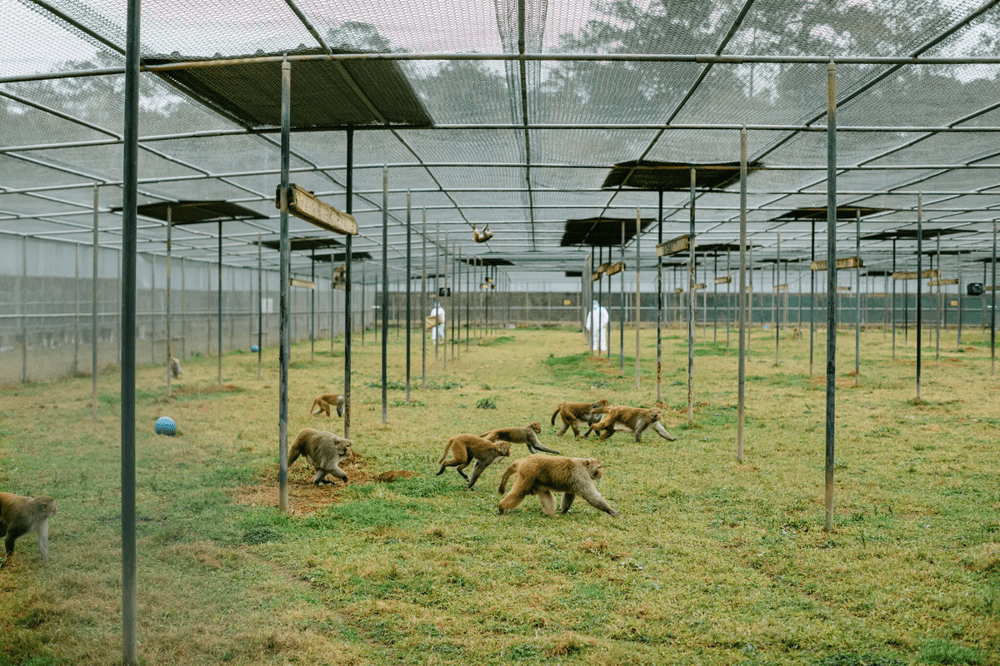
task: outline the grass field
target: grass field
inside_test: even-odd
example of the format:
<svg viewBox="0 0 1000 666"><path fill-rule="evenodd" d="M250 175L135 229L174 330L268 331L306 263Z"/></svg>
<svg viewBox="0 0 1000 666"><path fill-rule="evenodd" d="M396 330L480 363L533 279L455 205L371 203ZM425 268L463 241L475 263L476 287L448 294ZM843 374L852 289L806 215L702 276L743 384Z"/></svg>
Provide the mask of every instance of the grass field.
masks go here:
<svg viewBox="0 0 1000 666"><path fill-rule="evenodd" d="M415 336L412 401L405 402L404 337L390 333L389 422L381 424L380 343L355 348L353 434L355 456L350 485L312 489L305 459L291 467L291 514L277 511L277 350L266 349L264 379L257 380L256 354L238 353L225 357L222 388L217 385L215 358L189 359L169 401L162 368L140 368L137 380L139 652L143 664L812 664L826 666L1000 663L1000 395L981 332L966 333L959 353L952 331L942 339L940 364L931 345L924 348L922 400L915 400L914 336L891 360L891 344L881 331L863 333L860 386L854 387L854 332L838 335L835 531L824 532L825 375L808 373L808 340L782 339L781 364L775 367L773 333L755 331L747 366L746 459L736 463L736 334L730 352L699 337L695 361L695 422L686 425L687 344L680 331L667 331L662 347L665 426L679 439L669 443L648 431L640 445L623 433L609 440L558 438L548 420L558 402L598 399L647 407L656 403L655 330L642 331L640 390L635 388L634 332L626 331L624 367L588 356L579 330L504 330L435 374L431 352L426 389L420 388L420 339ZM24 537L0 578L0 665L105 665L121 660L119 389L116 373L100 376L99 421L90 419L90 377L4 387L0 393L0 490L55 496L60 511L50 522L51 566L43 568L33 537ZM532 497L510 514L498 516L496 486L508 460L500 459L469 493L453 469L435 477L438 459L449 435L542 421L542 442L566 455L600 458L607 470L599 490L623 515L617 520L578 500L569 514L546 518ZM315 393L342 391L343 345L311 356L308 343L292 347L289 434L307 426L342 432L342 420L306 415ZM180 437L154 436L153 421L166 413L177 421ZM815 372L825 372L825 339L818 337Z"/></svg>

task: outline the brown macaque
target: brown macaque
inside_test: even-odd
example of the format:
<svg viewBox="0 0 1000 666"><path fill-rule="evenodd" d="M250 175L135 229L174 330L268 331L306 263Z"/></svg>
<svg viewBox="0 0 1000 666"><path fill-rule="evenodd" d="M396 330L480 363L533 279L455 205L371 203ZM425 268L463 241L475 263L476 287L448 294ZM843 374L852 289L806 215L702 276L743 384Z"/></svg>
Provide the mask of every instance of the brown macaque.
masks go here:
<svg viewBox="0 0 1000 666"><path fill-rule="evenodd" d="M0 491L0 536L6 535L5 546L6 564L13 555L16 539L29 532L36 532L38 541L38 548L45 566L49 564L48 519L57 513L55 500L49 496L26 497Z"/></svg>
<svg viewBox="0 0 1000 666"><path fill-rule="evenodd" d="M576 496L580 496L596 508L614 517L620 516L619 512L610 506L597 490L595 482L603 477L603 466L598 460L555 456L533 455L513 461L504 474L498 492L504 495L508 479L513 475L517 475L510 492L499 502L499 514L513 510L529 495L535 494L539 499L543 512L549 516L555 515L555 499L552 492L563 492L561 507L562 513L568 512Z"/></svg>
<svg viewBox="0 0 1000 666"><path fill-rule="evenodd" d="M482 473L496 458L510 456L510 442L504 441L495 442L470 434L459 434L449 439L438 463L442 466L436 475L441 475L448 466L455 466L458 473L466 480L468 489L472 490L477 480ZM474 458L475 464L471 479L462 471L468 466ZM450 451L452 456L451 460L445 461Z"/></svg>
<svg viewBox="0 0 1000 666"><path fill-rule="evenodd" d="M492 238L493 232L489 231L489 225L485 226L481 233L475 225L473 226L474 240L477 243L481 243L486 242Z"/></svg>
<svg viewBox="0 0 1000 666"><path fill-rule="evenodd" d="M664 427L661 422L662 413L660 409L649 409L614 405L604 409L604 416L599 422L592 424L584 436L588 437L591 431L600 433L602 442L612 436L616 430L626 430L635 433L635 442L641 442L641 436L646 429L652 427L657 434L668 441L677 440Z"/></svg>
<svg viewBox="0 0 1000 666"><path fill-rule="evenodd" d="M178 358L171 356L169 362L170 369L171 373L174 378L179 378L183 373L183 369L180 361Z"/></svg>
<svg viewBox="0 0 1000 666"><path fill-rule="evenodd" d="M792 339L795 340L801 339L802 335L801 331L799 327L794 327L792 330Z"/></svg>
<svg viewBox="0 0 1000 666"><path fill-rule="evenodd" d="M340 461L350 456L352 441L337 436L330 432L317 430L310 428L303 428L297 434L288 454L288 467L303 454L317 471L312 481L314 485L318 486L325 482L325 478L328 473L340 479L346 484L348 480L347 474L339 467Z"/></svg>
<svg viewBox="0 0 1000 666"><path fill-rule="evenodd" d="M335 407L338 416L343 418L343 412L345 401L344 396L339 394L325 393L316 397L310 409L310 415L317 415L324 412L327 417L331 417L331 409Z"/></svg>
<svg viewBox="0 0 1000 666"><path fill-rule="evenodd" d="M491 441L503 440L512 443L524 443L532 454L542 451L558 455L559 452L541 445L537 436L541 431L541 426L539 422L535 422L526 427L511 427L496 429L483 434L482 437Z"/></svg>
<svg viewBox="0 0 1000 666"><path fill-rule="evenodd" d="M554 427L556 415L560 416L562 423L561 429L557 432L557 436L562 436L569 428L573 430L575 437L580 437L579 421L589 424L598 422L601 418L596 411L611 405L605 398L592 403L568 402L561 402L552 416L550 422Z"/></svg>

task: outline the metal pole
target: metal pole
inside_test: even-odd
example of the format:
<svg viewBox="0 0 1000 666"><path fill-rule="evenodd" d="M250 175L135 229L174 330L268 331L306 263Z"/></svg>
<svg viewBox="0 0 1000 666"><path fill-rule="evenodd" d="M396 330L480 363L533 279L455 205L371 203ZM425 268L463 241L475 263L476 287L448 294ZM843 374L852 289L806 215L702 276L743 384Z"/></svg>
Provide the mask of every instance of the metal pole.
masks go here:
<svg viewBox="0 0 1000 666"><path fill-rule="evenodd" d="M74 290L75 306L74 329L74 348L73 371L74 376L78 375L79 371L79 328L80 306L79 283L80 285L80 268L79 245L74 245L75 259L75 273Z"/></svg>
<svg viewBox="0 0 1000 666"><path fill-rule="evenodd" d="M282 82L281 113L280 196L279 251L279 369L279 482L279 507L282 512L288 512L288 469L287 460L289 356L290 352L290 315L289 308L290 282L290 249L288 215L288 192L289 182L291 63L284 59L281 66ZM220 383L221 379L221 363L220 359Z"/></svg>
<svg viewBox="0 0 1000 666"><path fill-rule="evenodd" d="M860 224L861 216L860 209L856 209L856 256L858 260L855 272L855 280L857 289L856 296L855 355L855 386L860 386L860 333L861 311L861 266L860 253Z"/></svg>
<svg viewBox="0 0 1000 666"><path fill-rule="evenodd" d="M456 259L455 282L456 289L454 303L454 309L455 331L454 335L455 339L455 346L459 360L461 355L461 309L462 301L461 297L462 271L462 249L458 247Z"/></svg>
<svg viewBox="0 0 1000 666"><path fill-rule="evenodd" d="M156 333L155 318L156 305L155 294L155 255L149 254L151 271L150 310L151 338L150 339L151 363L155 364L155 337Z"/></svg>
<svg viewBox="0 0 1000 666"><path fill-rule="evenodd" d="M166 304L165 308L166 314L166 335L167 339L166 348L166 361L167 395L169 398L172 394L172 378L171 365L172 355L171 322L171 259L172 249L171 245L172 219L172 207L168 205L167 210L167 230L166 251L167 255L166 264Z"/></svg>
<svg viewBox="0 0 1000 666"><path fill-rule="evenodd" d="M938 276L937 281L937 311L935 321L936 364L940 363L940 336L943 305L941 286L941 280L943 276L941 269L940 240L941 236L939 231L936 236L936 247Z"/></svg>
<svg viewBox="0 0 1000 666"><path fill-rule="evenodd" d="M662 315L663 307L662 262L657 249L657 325L657 355L656 372L657 402L662 402ZM663 219L663 193L661 189L658 193L658 215L657 220L658 224L657 241L658 245L663 243L662 223ZM624 260L624 241L623 243L623 262ZM624 285L624 273L622 281Z"/></svg>
<svg viewBox="0 0 1000 666"><path fill-rule="evenodd" d="M382 424L387 423L387 348L388 326L388 188L388 168L384 167L382 177L382 304L381 312L382 332Z"/></svg>
<svg viewBox="0 0 1000 666"><path fill-rule="evenodd" d="M749 356L752 336L753 310L753 246L751 242L748 249L748 264L747 268L748 274L747 285L749 292L747 298L748 315L747 323L746 352Z"/></svg>
<svg viewBox="0 0 1000 666"><path fill-rule="evenodd" d="M457 253L457 241L452 241L452 251L451 255L452 267L451 275L452 279L451 289L449 295L449 308L451 311L451 324L450 351L453 363L456 357L456 336L458 332L457 324L458 318L458 308L454 307L457 300L457 284L458 276Z"/></svg>
<svg viewBox="0 0 1000 666"><path fill-rule="evenodd" d="M636 215L636 291L635 303L636 313L635 317L636 337L635 364L635 371L636 389L640 389L640 336L641 314L640 307L641 303L640 280L641 273L640 256L641 214L640 210L637 206ZM610 259L610 247L609 249L609 261Z"/></svg>
<svg viewBox="0 0 1000 666"><path fill-rule="evenodd" d="M828 69L827 90L828 94L827 165L827 245L827 281L829 294L827 312L827 375L826 418L825 495L825 532L833 531L834 491L835 413L836 330L837 316L836 304L833 296L837 291L836 240L837 205L836 178L836 78L837 66L831 57Z"/></svg>
<svg viewBox="0 0 1000 666"><path fill-rule="evenodd" d="M740 258L739 279L739 289L737 300L739 333L738 338L738 414L737 437L737 462L742 463L744 458L745 387L746 335L746 294L747 238L747 131L744 127L740 132L740 220L739 243ZM729 256L727 251L727 268Z"/></svg>
<svg viewBox="0 0 1000 666"><path fill-rule="evenodd" d="M696 207L696 170L692 167L690 171L689 237L690 248L689 253L689 279L688 283L689 299L688 344L688 375L687 408L687 421L690 426L693 422L694 360L694 345L696 306L695 284L696 278L696 269L695 246L696 236L695 231Z"/></svg>
<svg viewBox="0 0 1000 666"><path fill-rule="evenodd" d="M470 344L470 338L472 326L471 315L471 278L472 266L469 260L467 258L466 269L466 349L468 352Z"/></svg>
<svg viewBox="0 0 1000 666"><path fill-rule="evenodd" d="M434 249L435 261L434 294L432 301L440 303L440 267L440 222L437 221L435 231L436 232ZM439 352L440 341L439 328L435 319L435 325L432 331L432 340L434 344L434 372L435 380L438 376ZM438 308L434 308L436 313L440 308L440 304Z"/></svg>
<svg viewBox="0 0 1000 666"><path fill-rule="evenodd" d="M406 240L406 401L408 404L411 400L411 288L412 283L411 274L412 240L412 223L411 192L407 190L406 207L406 229L407 233Z"/></svg>
<svg viewBox="0 0 1000 666"><path fill-rule="evenodd" d="M991 358L991 376L995 376L996 356L996 294L997 284L996 279L997 267L997 221L993 220L992 266L991 291L991 313L990 336Z"/></svg>
<svg viewBox="0 0 1000 666"><path fill-rule="evenodd" d="M258 296L257 300L258 328L257 334L258 380L262 378L262 352L263 304L262 249L261 234L258 233Z"/></svg>
<svg viewBox="0 0 1000 666"><path fill-rule="evenodd" d="M920 399L922 364L922 245L923 241L922 222L922 192L918 192L917 197L918 206L917 223L917 283L916 324L916 398Z"/></svg>
<svg viewBox="0 0 1000 666"><path fill-rule="evenodd" d="M182 358L186 358L186 334L187 330L186 325L186 258L182 258L181 276L182 280L182 336Z"/></svg>
<svg viewBox="0 0 1000 666"><path fill-rule="evenodd" d="M718 319L718 284L716 280L718 276L718 254L716 251L713 256L714 261L713 270L713 347L716 347L718 343L717 327Z"/></svg>
<svg viewBox="0 0 1000 666"><path fill-rule="evenodd" d="M93 190L94 203L93 208L94 213L93 220L93 265L91 338L92 346L92 418L97 421L97 391L98 357L98 283L99 274L98 269L99 264L98 260L99 202L99 186L95 184Z"/></svg>
<svg viewBox="0 0 1000 666"><path fill-rule="evenodd" d="M896 285L895 287L896 281L893 275L892 284L891 307L892 346L892 359L895 360L896 350ZM896 238L893 238L892 273L896 273Z"/></svg>
<svg viewBox="0 0 1000 666"><path fill-rule="evenodd" d="M421 288L421 317L427 317L426 299L427 267L427 250L426 246L427 242L426 219L426 209L422 209L422 265ZM422 350L422 388L426 389L426 324L421 324Z"/></svg>
<svg viewBox="0 0 1000 666"><path fill-rule="evenodd" d="M336 267L333 253L329 255L331 274L330 273L329 296L330 318L330 354L332 359L334 352L335 320L335 292L334 281L336 273Z"/></svg>
<svg viewBox="0 0 1000 666"><path fill-rule="evenodd" d="M138 103L140 52L140 0L129 0L127 4L127 18L123 150L122 234L121 335L121 503L123 664L133 666L137 663L137 602L135 444L135 418L136 368L135 347L137 219L138 144Z"/></svg>
<svg viewBox="0 0 1000 666"><path fill-rule="evenodd" d="M352 394L351 381L352 361L353 313L352 311L353 279L352 269L353 265L353 235L347 235L345 239L345 338L344 345L345 351L344 374L344 438L351 439ZM347 130L346 145L346 210L347 214L353 214L353 189L354 137L353 130ZM364 296L365 285L362 284L361 319L362 341L365 327Z"/></svg>
<svg viewBox="0 0 1000 666"><path fill-rule="evenodd" d="M731 276L730 259L731 249L727 247L726 274L730 281L725 284L727 284L726 291L725 323L726 331L726 353L730 353L730 293Z"/></svg>
<svg viewBox="0 0 1000 666"><path fill-rule="evenodd" d="M313 283L313 287L310 291L310 336L311 348L310 361L314 363L315 357L315 297L316 293L315 268L315 247L311 251L311 280Z"/></svg>
<svg viewBox="0 0 1000 666"><path fill-rule="evenodd" d="M365 344L365 337L367 316L366 303L366 296L365 294L367 281L366 280L366 264L362 262L362 273L361 306L361 343L363 348Z"/></svg>
<svg viewBox="0 0 1000 666"><path fill-rule="evenodd" d="M777 300L780 293L780 263L781 259L780 250L781 246L780 237L780 233L777 233L777 260L775 264L775 273L777 277L774 281L772 293L773 305L772 311L776 311L775 319L773 324L775 335L775 366L780 365L780 329L778 323L778 319L780 316L780 310L778 309Z"/></svg>
<svg viewBox="0 0 1000 666"><path fill-rule="evenodd" d="M814 351L815 329L815 290L816 286L815 273L810 265L810 342L809 365L809 374L812 375L814 370ZM810 261L815 262L816 234L816 219L811 220L811 244Z"/></svg>
<svg viewBox="0 0 1000 666"><path fill-rule="evenodd" d="M222 221L218 221L218 269L217 300L218 322L217 332L218 350L218 383L222 385L222 285Z"/></svg>
<svg viewBox="0 0 1000 666"><path fill-rule="evenodd" d="M447 249L449 240L446 232L444 245L441 252L442 256L442 263L443 277L442 281L444 290L447 294L448 288L448 256ZM443 371L447 371L448 353L448 348L445 344L442 356L442 365ZM441 287L438 291L442 311L444 309L443 305L445 296L441 294ZM443 328L447 331L447 325ZM453 319L453 312L450 317ZM445 317L448 317L447 312Z"/></svg>
<svg viewBox="0 0 1000 666"><path fill-rule="evenodd" d="M625 316L624 294L625 292L625 273L623 269L620 274L620 338L619 371L623 373L624 363L624 338ZM621 258L624 267L625 253L625 220L621 219ZM610 279L609 281L609 290L610 288Z"/></svg>
<svg viewBox="0 0 1000 666"><path fill-rule="evenodd" d="M957 338L957 350L961 350L961 340L963 324L963 276L962 253L957 254L958 270L958 276L957 293L958 305Z"/></svg>

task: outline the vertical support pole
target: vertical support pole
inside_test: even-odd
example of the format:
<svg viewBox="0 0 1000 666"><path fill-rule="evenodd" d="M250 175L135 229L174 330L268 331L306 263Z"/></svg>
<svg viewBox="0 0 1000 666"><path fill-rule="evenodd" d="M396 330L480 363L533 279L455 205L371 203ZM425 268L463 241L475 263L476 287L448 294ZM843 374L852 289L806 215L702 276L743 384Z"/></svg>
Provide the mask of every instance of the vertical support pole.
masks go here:
<svg viewBox="0 0 1000 666"><path fill-rule="evenodd" d="M441 252L442 256L443 284L443 289L447 295L448 290L448 255L447 251L449 240L446 232L444 245ZM447 371L448 353L448 347L446 343L443 345L442 360L443 371ZM439 302L441 305L441 310L444 311L444 304L446 296L441 294L441 287L438 291ZM446 314L446 320L451 317L453 320L454 313ZM447 330L447 323L444 327L445 333ZM450 298L448 298L449 305L450 307Z"/></svg>
<svg viewBox="0 0 1000 666"><path fill-rule="evenodd" d="M264 351L263 334L261 330L264 328L264 258L260 240L260 235L258 232L257 237L257 379L260 379L261 369L261 355ZM333 265L332 259L329 265ZM333 345L332 339L329 345ZM183 276L183 268L181 273Z"/></svg>
<svg viewBox="0 0 1000 666"><path fill-rule="evenodd" d="M288 512L288 397L290 341L290 314L289 310L290 280L290 253L288 205L290 146L291 64L286 58L281 65L282 86L281 107L280 199L279 246L279 367L279 482L279 507L282 512ZM221 379L221 353L220 349L220 383ZM220 248L221 244L221 226L220 222Z"/></svg>
<svg viewBox="0 0 1000 666"><path fill-rule="evenodd" d="M892 284L891 307L892 346L892 359L895 360L896 350L896 281L893 275ZM892 273L895 274L896 270L896 243L897 239L893 238Z"/></svg>
<svg viewBox="0 0 1000 666"><path fill-rule="evenodd" d="M600 345L604 343L604 336L603 329L600 325L600 317L598 317L598 324L592 324L592 335L594 330L599 331L597 335L600 336L598 345L596 346L597 356L600 359L601 353ZM600 314L600 310L603 306L603 277L598 277L598 311ZM603 246L599 246L598 269L604 264L603 259ZM609 335L608 344L610 347L610 337Z"/></svg>
<svg viewBox="0 0 1000 666"><path fill-rule="evenodd" d="M623 372L624 364L624 339L625 317L625 302L624 298L625 288L625 273L623 269L620 274L620 338L619 369L620 373ZM625 220L621 219L621 260L624 266L625 254ZM610 279L609 281L609 289L610 287Z"/></svg>
<svg viewBox="0 0 1000 666"><path fill-rule="evenodd" d="M992 268L991 291L991 312L990 335L991 361L991 376L995 376L996 356L996 298L997 284L996 280L997 266L997 221L993 220Z"/></svg>
<svg viewBox="0 0 1000 666"><path fill-rule="evenodd" d="M780 294L780 269L781 256L780 252L781 246L781 242L780 233L777 233L777 260L775 264L775 270L776 278L773 290L774 310L776 310L776 315L773 324L775 336L775 366L780 365L780 327L778 322L780 318L780 306L778 306L778 298Z"/></svg>
<svg viewBox="0 0 1000 666"><path fill-rule="evenodd" d="M748 261L747 272L748 270L747 287L749 292L747 298L748 313L747 322L746 354L750 354L750 346L752 334L753 312L753 246L751 242L748 249Z"/></svg>
<svg viewBox="0 0 1000 666"><path fill-rule="evenodd" d="M167 396L171 398L172 392L172 374L171 369L172 349L171 326L171 281L172 239L172 207L168 205L167 210L167 230L166 250L167 254L166 263L166 303L165 307L166 315L166 362L167 388Z"/></svg>
<svg viewBox="0 0 1000 666"><path fill-rule="evenodd" d="M367 323L366 295L365 294L367 281L366 280L366 264L362 262L362 273L361 306L361 338L362 348L365 344L365 335Z"/></svg>
<svg viewBox="0 0 1000 666"><path fill-rule="evenodd" d="M815 274L810 265L810 341L809 374L812 375L814 368L814 351L815 329ZM815 261L816 235L816 219L811 221L811 241L810 262Z"/></svg>
<svg viewBox="0 0 1000 666"><path fill-rule="evenodd" d="M313 287L310 291L310 340L311 346L310 357L310 361L314 363L315 357L315 304L317 287L315 277L315 248L313 248L310 255L311 261L311 280L313 283Z"/></svg>
<svg viewBox="0 0 1000 666"><path fill-rule="evenodd" d="M329 255L331 274L330 273L329 294L330 322L330 354L332 359L334 352L335 320L335 293L334 280L336 272L336 267L334 254Z"/></svg>
<svg viewBox="0 0 1000 666"><path fill-rule="evenodd" d="M411 400L411 292L412 281L411 276L412 242L412 222L411 193L408 189L406 201L406 322L406 401L408 404Z"/></svg>
<svg viewBox="0 0 1000 666"><path fill-rule="evenodd" d="M127 17L123 149L122 249L121 254L121 370L121 503L123 664L133 666L137 663L137 602L135 444L135 380L136 376L135 337L136 304L137 195L138 159L138 103L140 44L140 0L127 0Z"/></svg>
<svg viewBox="0 0 1000 666"><path fill-rule="evenodd" d="M98 269L99 264L98 260L99 202L99 186L95 184L93 190L93 256L92 305L91 338L92 346L92 418L97 421L97 391L98 357L98 281L99 274Z"/></svg>
<svg viewBox="0 0 1000 666"><path fill-rule="evenodd" d="M80 300L79 288L80 278L80 259L79 244L74 245L75 257L75 273L74 290L75 304L74 333L73 337L74 343L73 375L76 376L79 372L79 334Z"/></svg>
<svg viewBox="0 0 1000 666"><path fill-rule="evenodd" d="M940 360L940 340L941 324L943 308L943 302L941 286L941 280L943 276L941 269L940 240L941 236L940 232L936 234L936 254L937 258L936 262L938 271L937 286L937 309L935 321L935 331L936 363L939 364Z"/></svg>
<svg viewBox="0 0 1000 666"><path fill-rule="evenodd" d="M217 269L218 273L217 288L217 316L218 322L217 326L218 360L218 383L222 385L222 274L223 270L222 257L222 221L218 221L218 265Z"/></svg>
<svg viewBox="0 0 1000 666"><path fill-rule="evenodd" d="M426 209L422 209L422 265L421 288L421 318L426 317L428 311L426 307L427 279L427 250ZM427 338L426 324L421 324L422 338L422 388L426 390L426 336Z"/></svg>
<svg viewBox="0 0 1000 666"><path fill-rule="evenodd" d="M456 296L454 300L455 305L454 312L456 328L455 333L455 340L458 357L460 360L461 352L461 331L462 325L461 314L462 296L461 292L463 260L462 257L462 249L458 248L457 252L456 267Z"/></svg>
<svg viewBox="0 0 1000 666"><path fill-rule="evenodd" d="M717 328L718 318L718 283L715 281L718 276L718 251L713 254L714 263L713 268L713 347L716 347L718 342ZM707 280L706 282L706 290L707 288Z"/></svg>
<svg viewBox="0 0 1000 666"><path fill-rule="evenodd" d="M384 166L382 176L382 304L381 310L382 328L382 355L381 359L382 369L382 424L387 423L387 348L388 326L388 213L388 167Z"/></svg>
<svg viewBox="0 0 1000 666"><path fill-rule="evenodd" d="M181 358L186 358L186 334L187 330L186 325L186 258L182 258L181 274L182 284L182 316L181 320L182 326L182 331L181 335L182 341L182 354Z"/></svg>
<svg viewBox="0 0 1000 666"><path fill-rule="evenodd" d="M451 311L451 324L450 351L453 363L456 357L456 336L459 330L457 326L458 318L459 314L454 304L458 301L457 294L458 267L457 262L457 241L452 241L452 251L451 255L452 269L451 273L452 277L452 282L449 297L449 308Z"/></svg>
<svg viewBox="0 0 1000 666"><path fill-rule="evenodd" d="M861 216L860 209L856 209L856 253L855 255L858 259L858 264L855 269L855 280L857 289L856 294L856 314L855 337L855 386L860 386L860 335L861 313L861 283L860 226Z"/></svg>
<svg viewBox="0 0 1000 666"><path fill-rule="evenodd" d="M958 271L957 297L958 301L957 338L957 350L961 350L961 342L963 323L963 265L961 252L957 253Z"/></svg>
<svg viewBox="0 0 1000 666"><path fill-rule="evenodd" d="M747 263L747 131L744 126L740 132L740 210L739 245L740 258L739 275L739 288L737 299L739 333L738 338L738 413L737 436L737 462L742 463L744 459L745 386L746 337Z"/></svg>
<svg viewBox="0 0 1000 666"><path fill-rule="evenodd" d="M438 221L435 226L435 233L436 231L434 246L435 265L434 288L434 295L431 302L439 303L438 307L433 308L437 312L440 307L440 247L440 222ZM440 338L438 326L436 322L432 332L432 340L434 344L434 372L435 380L438 376L439 354Z"/></svg>
<svg viewBox="0 0 1000 666"><path fill-rule="evenodd" d="M637 207L636 216L636 291L635 304L636 312L635 316L636 338L635 363L635 373L636 389L640 389L640 341L641 313L640 309L641 303L640 278L641 274L640 255L641 215L640 209ZM610 258L610 247L609 249L609 260Z"/></svg>
<svg viewBox="0 0 1000 666"><path fill-rule="evenodd" d="M825 490L825 531L829 532L833 531L834 491L835 413L836 330L837 312L834 296L837 291L836 243L837 201L836 178L836 77L837 67L832 58L828 66L827 91L828 95L827 164L827 281L829 294L827 311L827 370L826 423Z"/></svg>
<svg viewBox="0 0 1000 666"><path fill-rule="evenodd" d="M726 264L726 275L729 280L726 284L726 299L725 316L726 338L726 353L730 353L730 303L731 281L731 274L730 261L731 249L727 247Z"/></svg>
<svg viewBox="0 0 1000 666"><path fill-rule="evenodd" d="M656 382L658 403L662 401L662 332L663 298L662 261L657 247L656 257L657 265L657 343ZM662 224L663 218L663 192L661 189L658 193L657 234L657 245L662 244L663 240ZM623 245L623 261L624 259L624 243Z"/></svg>
<svg viewBox="0 0 1000 666"><path fill-rule="evenodd" d="M344 438L351 439L352 398L351 381L352 361L353 313L352 309L353 287L353 235L347 235L345 239L345 299L344 326L345 338L344 345L345 351L344 374ZM353 214L353 175L354 153L354 130L348 129L346 139L346 189L345 193L347 214ZM361 321L362 342L365 328L364 293L365 287L363 279L361 291L362 296L360 317Z"/></svg>
<svg viewBox="0 0 1000 666"><path fill-rule="evenodd" d="M689 278L688 283L689 303L688 338L688 365L687 420L689 426L693 423L694 361L694 347L696 304L696 295L694 286L696 282L696 263L695 252L696 236L695 231L696 207L696 170L692 167L690 171L689 237L690 248L689 253Z"/></svg>
<svg viewBox="0 0 1000 666"><path fill-rule="evenodd" d="M149 254L151 274L150 307L150 316L151 332L150 341L151 363L155 365L155 351L156 323L155 317L156 313L155 278L155 255Z"/></svg>
<svg viewBox="0 0 1000 666"><path fill-rule="evenodd" d="M922 248L923 241L922 222L922 192L918 192L917 197L918 212L917 217L917 274L916 329L917 333L916 338L916 398L920 399L922 364L922 260L923 253Z"/></svg>
<svg viewBox="0 0 1000 666"><path fill-rule="evenodd" d="M471 277L472 267L471 260L467 258L466 263L466 350L468 351L470 347L470 337L472 328L471 311Z"/></svg>

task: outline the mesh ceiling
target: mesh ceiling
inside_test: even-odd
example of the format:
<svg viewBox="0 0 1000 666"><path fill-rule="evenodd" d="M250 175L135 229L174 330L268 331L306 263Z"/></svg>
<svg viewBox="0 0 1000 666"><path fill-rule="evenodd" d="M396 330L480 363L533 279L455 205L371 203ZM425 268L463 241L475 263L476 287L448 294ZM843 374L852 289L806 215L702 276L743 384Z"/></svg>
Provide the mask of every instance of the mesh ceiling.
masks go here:
<svg viewBox="0 0 1000 666"><path fill-rule="evenodd" d="M863 209L862 252L875 265L892 251L892 237L911 254L917 220L942 232L943 261L980 260L990 253L994 220L1000 217L1000 62L973 62L1000 53L1000 3L995 0L872 0L865 2L618 0L419 0L247 0L238 6L194 0L146 0L142 5L140 40L143 67L139 95L139 204L157 207L193 199L241 206L256 218L223 225L227 264L255 267L257 236L276 242L279 219L273 197L280 175L280 62L287 53L292 63L291 181L357 218L360 231L352 246L356 258L382 262L383 173L388 170L388 262L403 268L407 233L418 249L426 219L427 239L527 276L579 271L591 245L615 244L611 238L564 238L576 220L616 222L644 218L640 249L652 258L655 239L689 232L688 166L725 165L715 179L704 169L694 199L698 246L732 247L738 239L740 127L748 127L747 219L756 261L776 259L779 233L783 261L803 259L827 246L827 58L867 59L837 64L837 205ZM0 243L25 235L89 243L95 185L99 186L100 243L120 246L126 4L117 0L0 0L7 26L0 56ZM215 259L217 228L206 225L174 234L172 252L178 257ZM142 251L166 254L164 221L144 216L139 232ZM852 253L857 229L853 220L838 222L837 249ZM624 178L635 163L677 166L675 171ZM948 58L950 63L872 62L877 57ZM293 217L292 235L313 238L318 230ZM488 243L474 243L472 229L488 225L494 235ZM307 267L307 252L295 250L292 262ZM662 195L662 225L655 222Z"/></svg>

